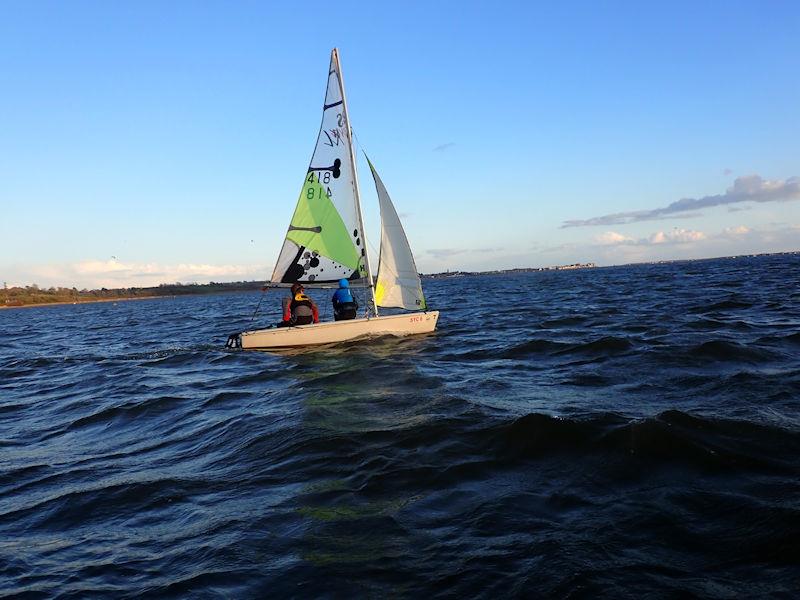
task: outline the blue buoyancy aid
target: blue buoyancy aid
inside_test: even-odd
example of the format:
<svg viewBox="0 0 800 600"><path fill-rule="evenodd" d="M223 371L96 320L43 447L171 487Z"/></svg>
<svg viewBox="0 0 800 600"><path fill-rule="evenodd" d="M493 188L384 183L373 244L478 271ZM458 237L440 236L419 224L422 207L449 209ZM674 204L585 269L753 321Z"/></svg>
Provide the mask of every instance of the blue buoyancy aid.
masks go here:
<svg viewBox="0 0 800 600"><path fill-rule="evenodd" d="M349 288L349 282L345 278L338 281L340 288L336 290L333 295L332 300L334 307L346 303L353 303L354 299Z"/></svg>

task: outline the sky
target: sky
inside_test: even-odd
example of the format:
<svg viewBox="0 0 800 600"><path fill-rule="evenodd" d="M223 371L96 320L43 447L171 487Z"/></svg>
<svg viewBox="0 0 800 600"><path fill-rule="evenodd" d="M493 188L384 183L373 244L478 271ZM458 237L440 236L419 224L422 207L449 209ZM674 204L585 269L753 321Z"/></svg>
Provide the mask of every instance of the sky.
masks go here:
<svg viewBox="0 0 800 600"><path fill-rule="evenodd" d="M264 280L270 276L298 197L318 131L331 47L339 47L353 129L380 173L403 220L420 271L481 270L594 262L599 265L800 250L800 3L792 1L644 2L371 2L36 2L7 0L0 4L0 279L9 285L124 287L173 282ZM360 164L365 225L373 247L379 240L379 211L366 165Z"/></svg>

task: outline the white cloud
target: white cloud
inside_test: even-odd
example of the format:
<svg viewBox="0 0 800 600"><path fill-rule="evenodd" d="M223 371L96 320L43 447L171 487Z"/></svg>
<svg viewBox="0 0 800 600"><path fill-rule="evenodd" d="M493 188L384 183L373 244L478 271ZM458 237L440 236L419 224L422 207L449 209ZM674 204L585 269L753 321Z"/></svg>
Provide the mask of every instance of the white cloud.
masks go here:
<svg viewBox="0 0 800 600"><path fill-rule="evenodd" d="M603 265L661 260L690 259L772 252L783 252L800 251L800 226L794 225L778 224L762 228L754 228L742 225L727 228L711 233L676 228L671 231L658 231L648 236L631 241L623 236L600 236L593 238L589 244L573 248L568 253L566 247L561 253L560 262L570 262L570 259L596 262ZM616 238L620 243L607 243Z"/></svg>
<svg viewBox="0 0 800 600"><path fill-rule="evenodd" d="M613 231L608 231L594 237L596 243L603 245L616 245L630 243L635 243L635 239Z"/></svg>
<svg viewBox="0 0 800 600"><path fill-rule="evenodd" d="M743 225L739 225L741 226L725 228L722 233L722 235L733 236L738 236L745 235L753 231L752 229Z"/></svg>
<svg viewBox="0 0 800 600"><path fill-rule="evenodd" d="M96 260L92 259L75 263L61 264L18 266L11 269L3 277L9 279L9 284L18 285L27 285L35 283L43 287L56 286L86 288L146 287L179 281L185 283L205 283L213 281L259 280L267 278L267 268L262 265L221 265L186 263L172 264L164 264L152 262L125 262L113 259L109 260Z"/></svg>
<svg viewBox="0 0 800 600"><path fill-rule="evenodd" d="M653 244L681 244L701 241L707 238L705 233L698 231L675 228L668 232L661 231L657 232L650 236L648 243Z"/></svg>
<svg viewBox="0 0 800 600"><path fill-rule="evenodd" d="M636 239L613 231L608 231L593 238L596 245L605 246L619 246L623 245L636 246L658 245L665 244L684 244L701 241L706 239L706 234L700 231L677 228L670 231L658 231L645 238Z"/></svg>

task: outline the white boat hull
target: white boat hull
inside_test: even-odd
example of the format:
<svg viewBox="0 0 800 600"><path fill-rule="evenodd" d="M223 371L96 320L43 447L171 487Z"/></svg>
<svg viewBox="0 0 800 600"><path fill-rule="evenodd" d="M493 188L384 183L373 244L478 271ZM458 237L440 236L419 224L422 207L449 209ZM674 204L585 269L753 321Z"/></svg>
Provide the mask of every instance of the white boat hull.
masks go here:
<svg viewBox="0 0 800 600"><path fill-rule="evenodd" d="M286 348L338 343L364 337L371 337L389 335L402 336L434 332L439 315L439 311L429 311L342 321L329 322L291 327L275 328L242 332L239 336L240 347L244 349L267 349Z"/></svg>

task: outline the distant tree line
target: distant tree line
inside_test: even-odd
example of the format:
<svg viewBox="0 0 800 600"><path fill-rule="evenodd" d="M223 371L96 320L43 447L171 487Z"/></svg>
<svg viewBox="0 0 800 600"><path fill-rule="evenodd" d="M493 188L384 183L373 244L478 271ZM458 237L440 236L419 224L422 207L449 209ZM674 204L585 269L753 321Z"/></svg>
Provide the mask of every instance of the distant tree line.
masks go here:
<svg viewBox="0 0 800 600"><path fill-rule="evenodd" d="M179 282L151 287L137 287L110 289L102 288L93 290L59 287L41 288L35 284L23 287L8 287L4 284L3 289L0 289L0 307L7 307L59 303L73 303L106 300L168 296L207 294L226 292L258 290L264 282L241 282L199 284L195 283L183 284Z"/></svg>

